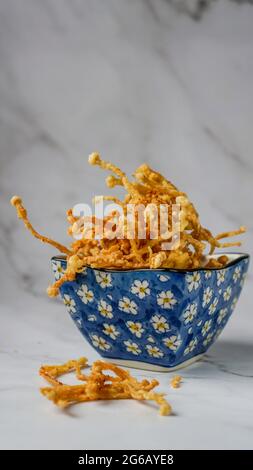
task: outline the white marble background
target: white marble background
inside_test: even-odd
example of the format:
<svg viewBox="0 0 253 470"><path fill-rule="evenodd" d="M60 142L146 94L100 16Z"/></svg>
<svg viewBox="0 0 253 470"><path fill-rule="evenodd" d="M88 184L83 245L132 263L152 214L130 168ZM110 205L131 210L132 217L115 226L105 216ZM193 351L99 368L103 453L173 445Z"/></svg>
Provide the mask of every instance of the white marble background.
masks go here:
<svg viewBox="0 0 253 470"><path fill-rule="evenodd" d="M251 447L253 439L252 379L253 375L252 310L250 274L235 315L222 337L203 363L184 372L185 383L180 391L170 391L175 415L170 419L159 419L152 408L130 403L78 406L69 415L59 413L37 393L41 381L36 376L41 361L59 361L87 354L92 359L97 356L84 342L68 318L60 302L47 299L45 290L50 278L49 259L53 252L50 247L42 246L25 231L8 202L13 193L22 195L34 225L42 232L67 244L65 210L78 202L89 202L94 194L105 193L103 173L87 165L87 156L93 149L130 172L140 163L146 161L167 176L190 195L199 210L203 223L214 232L236 228L242 224L248 225L243 251L252 251L253 145L253 6L251 1L214 0L72 0L0 0L0 203L1 323L0 448L244 448ZM162 387L168 387L168 376L161 375Z"/></svg>

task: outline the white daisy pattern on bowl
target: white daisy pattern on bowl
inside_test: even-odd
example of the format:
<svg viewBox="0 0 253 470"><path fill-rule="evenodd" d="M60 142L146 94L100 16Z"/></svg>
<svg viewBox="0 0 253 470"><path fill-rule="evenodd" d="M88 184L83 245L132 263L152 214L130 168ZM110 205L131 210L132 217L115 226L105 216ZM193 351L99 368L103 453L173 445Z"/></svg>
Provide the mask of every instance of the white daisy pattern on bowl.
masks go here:
<svg viewBox="0 0 253 470"><path fill-rule="evenodd" d="M104 323L103 325L104 329L103 328L103 333L109 336L111 339L116 340L117 336L121 335L120 334L120 333L117 329L113 324Z"/></svg>
<svg viewBox="0 0 253 470"><path fill-rule="evenodd" d="M142 363L155 364L170 368L188 362L194 355L194 360L215 342L217 330L223 331L241 292L240 284L247 268L241 259L219 270L206 267L198 269L177 271L164 269L155 270L137 269L112 270L87 267L86 275L79 274L75 280L63 283L60 289L60 293L79 331L102 356L109 356L111 361L119 359L127 361L141 361L140 368ZM109 287L101 287L100 283L104 284ZM60 261L65 268L60 258L54 258ZM218 272L220 285L218 286Z"/></svg>
<svg viewBox="0 0 253 470"><path fill-rule="evenodd" d="M128 328L131 332L133 334L138 338L141 338L144 331L145 331L140 322L127 321L126 324Z"/></svg>
<svg viewBox="0 0 253 470"><path fill-rule="evenodd" d="M228 313L228 309L226 308L222 308L219 313L217 320L217 323L220 324L227 315Z"/></svg>
<svg viewBox="0 0 253 470"><path fill-rule="evenodd" d="M80 318L79 317L76 321L76 323L79 329L82 329L82 325L83 327L82 323L82 319Z"/></svg>
<svg viewBox="0 0 253 470"><path fill-rule="evenodd" d="M98 348L103 351L106 351L110 349L111 347L109 343L102 337L101 337L96 334L91 334L90 336L92 343L94 346L94 347Z"/></svg>
<svg viewBox="0 0 253 470"><path fill-rule="evenodd" d="M157 346L147 345L146 344L146 349L148 353L151 357L157 358L161 358L165 355L164 354Z"/></svg>
<svg viewBox="0 0 253 470"><path fill-rule="evenodd" d="M113 318L112 308L113 307L104 300L100 300L98 303L98 309L101 316L108 318Z"/></svg>
<svg viewBox="0 0 253 470"><path fill-rule="evenodd" d="M63 267L61 262L59 261L53 261L52 263L52 267L54 274L56 280L58 280L62 277L65 272L64 268Z"/></svg>
<svg viewBox="0 0 253 470"><path fill-rule="evenodd" d="M187 324L192 322L196 316L197 314L197 304L198 303L194 302L190 304L189 304L183 314L184 322L187 326Z"/></svg>
<svg viewBox="0 0 253 470"><path fill-rule="evenodd" d="M175 351L181 346L182 342L180 336L174 335L169 336L171 337L165 338L164 337L163 342L166 347L173 351Z"/></svg>
<svg viewBox="0 0 253 470"><path fill-rule="evenodd" d="M172 309L173 307L177 302L174 295L171 290L166 290L168 291L163 291L157 295L157 304L163 308L164 309Z"/></svg>
<svg viewBox="0 0 253 470"><path fill-rule="evenodd" d="M194 290L197 290L200 284L200 273L198 272L194 272L194 273L186 275L186 279L187 283L188 291L191 292Z"/></svg>
<svg viewBox="0 0 253 470"><path fill-rule="evenodd" d="M96 280L100 287L104 289L112 286L112 278L110 273L96 271L95 274Z"/></svg>
<svg viewBox="0 0 253 470"><path fill-rule="evenodd" d="M216 311L218 303L218 299L219 298L215 297L208 309L209 315L213 315Z"/></svg>
<svg viewBox="0 0 253 470"><path fill-rule="evenodd" d="M94 294L92 290L90 290L86 284L84 284L78 289L77 293L78 295L81 299L84 304L87 304L94 301Z"/></svg>
<svg viewBox="0 0 253 470"><path fill-rule="evenodd" d="M149 282L147 280L143 280L143 281L136 279L138 280L135 280L130 289L131 293L137 296L141 299L144 299L147 295L151 295L150 294Z"/></svg>
<svg viewBox="0 0 253 470"><path fill-rule="evenodd" d="M132 340L123 341L127 351L137 356L137 355L141 354L141 350L138 345L137 343L130 341Z"/></svg>
<svg viewBox="0 0 253 470"><path fill-rule="evenodd" d="M214 341L216 341L221 334L223 330L223 328L219 328L214 334Z"/></svg>
<svg viewBox="0 0 253 470"><path fill-rule="evenodd" d="M241 276L240 283L240 287L242 288L244 284L246 277L247 273L246 272Z"/></svg>
<svg viewBox="0 0 253 470"><path fill-rule="evenodd" d="M201 332L203 337L204 336L205 336L211 328L212 324L212 319L208 320L206 320L203 326Z"/></svg>
<svg viewBox="0 0 253 470"><path fill-rule="evenodd" d="M162 282L167 282L170 278L170 276L168 275L158 275L158 279Z"/></svg>
<svg viewBox="0 0 253 470"><path fill-rule="evenodd" d="M97 319L96 315L92 314L88 316L88 321L93 322L95 322Z"/></svg>
<svg viewBox="0 0 253 470"><path fill-rule="evenodd" d="M150 335L147 337L147 341L151 343L155 343L155 339Z"/></svg>
<svg viewBox="0 0 253 470"><path fill-rule="evenodd" d="M166 333L170 328L169 324L164 316L156 314L157 315L152 316L151 319L151 323L153 327L157 333Z"/></svg>
<svg viewBox="0 0 253 470"><path fill-rule="evenodd" d="M139 312L137 312L138 308L136 303L127 297L124 296L123 298L119 300L119 302L118 306L120 310L126 313L129 313L135 315Z"/></svg>
<svg viewBox="0 0 253 470"><path fill-rule="evenodd" d="M205 346L206 346L212 341L214 334L213 332L209 333L208 333L207 337L204 339L203 344Z"/></svg>
<svg viewBox="0 0 253 470"><path fill-rule="evenodd" d="M223 293L223 298L226 302L230 300L232 294L232 290L231 286L228 286Z"/></svg>
<svg viewBox="0 0 253 470"><path fill-rule="evenodd" d="M218 288L223 282L224 284L225 279L226 271L225 269L222 269L218 271L217 274L217 284Z"/></svg>
<svg viewBox="0 0 253 470"><path fill-rule="evenodd" d="M184 351L184 355L187 355L193 352L196 347L198 343L197 338L194 338L194 339L190 341L188 345L185 349Z"/></svg>
<svg viewBox="0 0 253 470"><path fill-rule="evenodd" d="M63 301L66 306L67 309L70 314L75 313L76 311L76 303L74 299L69 295L68 294L64 294L63 297Z"/></svg>
<svg viewBox="0 0 253 470"><path fill-rule="evenodd" d="M213 294L213 290L209 287L208 287L204 290L203 297L202 305L203 307L207 306L210 302L212 298Z"/></svg>
<svg viewBox="0 0 253 470"><path fill-rule="evenodd" d="M237 266L234 271L233 276L233 280L235 284L240 278L241 276L241 267L239 266Z"/></svg>
<svg viewBox="0 0 253 470"><path fill-rule="evenodd" d="M232 302L230 307L231 311L233 311L237 303L238 299L238 297L235 297Z"/></svg>

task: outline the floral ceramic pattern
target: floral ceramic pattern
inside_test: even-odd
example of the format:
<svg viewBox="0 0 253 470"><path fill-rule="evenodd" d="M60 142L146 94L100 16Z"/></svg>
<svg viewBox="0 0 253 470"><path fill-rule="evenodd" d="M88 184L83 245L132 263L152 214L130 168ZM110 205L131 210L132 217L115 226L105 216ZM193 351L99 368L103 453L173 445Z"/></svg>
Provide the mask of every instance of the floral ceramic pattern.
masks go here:
<svg viewBox="0 0 253 470"><path fill-rule="evenodd" d="M92 290L90 290L86 284L83 284L77 292L77 293L83 302L85 304L86 304L93 301L94 299L94 294Z"/></svg>
<svg viewBox="0 0 253 470"><path fill-rule="evenodd" d="M112 308L113 307L104 300L102 298L98 303L97 307L99 312L101 316L111 319L113 318Z"/></svg>
<svg viewBox="0 0 253 470"><path fill-rule="evenodd" d="M164 309L173 309L175 304L177 303L177 300L176 300L174 295L171 290L166 290L168 291L163 291L158 294L157 297L157 304L163 308Z"/></svg>
<svg viewBox="0 0 253 470"><path fill-rule="evenodd" d="M160 334L162 333L166 333L170 328L169 324L166 318L167 317L165 317L161 315L155 315L151 317L151 322L150 322L156 332Z"/></svg>
<svg viewBox="0 0 253 470"><path fill-rule="evenodd" d="M92 343L94 347L99 349L103 351L109 350L110 349L110 345L106 342L104 338L99 336L95 334L91 334L90 336Z"/></svg>
<svg viewBox="0 0 253 470"><path fill-rule="evenodd" d="M74 299L69 295L68 294L64 294L63 297L63 301L67 309L70 314L74 314L76 311L76 303Z"/></svg>
<svg viewBox="0 0 253 470"><path fill-rule="evenodd" d="M123 341L126 348L126 351L132 354L137 356L141 354L141 350L138 345L137 343L130 341L132 340Z"/></svg>
<svg viewBox="0 0 253 470"><path fill-rule="evenodd" d="M142 323L139 322L127 321L126 324L132 334L136 336L137 338L141 338L145 330L144 329L142 326Z"/></svg>
<svg viewBox="0 0 253 470"><path fill-rule="evenodd" d="M54 273L55 279L55 280L59 280L65 272L64 266L63 265L61 261L52 261L52 268Z"/></svg>
<svg viewBox="0 0 253 470"><path fill-rule="evenodd" d="M241 291L248 267L249 257L245 255L226 268L218 270L200 270L191 272L162 270L105 271L88 268L77 276L75 281L65 282L60 289L64 304L82 334L102 356L112 360L117 359L140 361L169 368L179 365L185 361L205 352L220 334L233 311ZM60 278L66 267L66 261L58 257L52 259L52 267L56 279Z"/></svg>
<svg viewBox="0 0 253 470"><path fill-rule="evenodd" d="M175 351L181 346L182 342L180 336L174 335L169 336L171 337L165 338L164 337L163 342L166 347L173 351Z"/></svg>
<svg viewBox="0 0 253 470"><path fill-rule="evenodd" d="M196 316L197 314L197 304L198 303L194 302L190 304L189 303L183 314L184 324L187 325L187 324L192 322Z"/></svg>
<svg viewBox="0 0 253 470"><path fill-rule="evenodd" d="M137 308L138 308L135 302L127 297L124 296L119 300L118 307L121 311L135 315L137 314Z"/></svg>
<svg viewBox="0 0 253 470"><path fill-rule="evenodd" d="M150 294L149 282L146 280L141 281L137 279L138 280L135 280L131 287L131 293L135 294L136 295L141 299L143 299L148 295Z"/></svg>
<svg viewBox="0 0 253 470"><path fill-rule="evenodd" d="M109 336L111 339L116 340L117 336L120 334L116 327L112 324L110 324L104 323L103 326L104 326L103 333Z"/></svg>
<svg viewBox="0 0 253 470"><path fill-rule="evenodd" d="M147 346L146 344L146 349L149 355L150 356L156 358L161 358L165 355L164 354L157 346L153 346L148 344Z"/></svg>

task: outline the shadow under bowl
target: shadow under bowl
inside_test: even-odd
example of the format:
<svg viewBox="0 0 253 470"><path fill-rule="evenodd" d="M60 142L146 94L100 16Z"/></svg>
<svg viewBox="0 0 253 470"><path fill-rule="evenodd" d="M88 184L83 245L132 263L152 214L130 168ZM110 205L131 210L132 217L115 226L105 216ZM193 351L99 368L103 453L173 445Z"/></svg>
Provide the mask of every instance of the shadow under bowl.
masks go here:
<svg viewBox="0 0 253 470"><path fill-rule="evenodd" d="M229 263L222 269L212 268L208 269L202 268L191 270L158 269L124 270L94 269L87 266L72 282L64 282L60 289L61 296L71 317L84 337L96 350L103 357L114 363L126 366L157 371L169 371L184 367L199 359L215 341L224 328L234 309L240 294L249 264L249 255L228 253ZM56 280L60 278L66 268L66 258L56 255L51 261Z"/></svg>

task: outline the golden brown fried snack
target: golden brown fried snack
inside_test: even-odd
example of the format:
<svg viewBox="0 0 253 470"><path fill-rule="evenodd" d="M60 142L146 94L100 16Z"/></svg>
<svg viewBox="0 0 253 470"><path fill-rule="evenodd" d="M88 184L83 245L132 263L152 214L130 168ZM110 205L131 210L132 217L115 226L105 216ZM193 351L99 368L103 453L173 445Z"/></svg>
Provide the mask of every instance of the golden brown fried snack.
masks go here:
<svg viewBox="0 0 253 470"><path fill-rule="evenodd" d="M93 216L90 221L92 225L90 232L91 238L86 238L87 230L82 219L73 216L72 208L67 211L67 219L69 223L68 234L73 237L77 230L82 239L73 241L69 249L57 242L41 235L33 228L28 219L26 211L22 204L22 199L15 195L10 202L16 209L19 218L23 219L25 225L35 237L46 243L49 243L67 256L67 268L62 278L56 281L47 291L49 296L55 296L59 293L59 289L64 282L75 279L76 274L82 271L84 267L116 269L137 269L146 268L155 269L162 268L185 269L194 269L205 265L206 268L220 268L226 265L229 257L223 255L218 258L211 257L206 265L204 255L209 245L209 252L212 256L215 249L241 245L241 242L221 242L222 239L242 234L246 231L245 227L240 227L237 231L226 232L213 236L209 230L201 226L198 213L186 195L159 173L154 171L145 163L134 171L134 181L130 181L125 174L116 166L101 159L98 153L92 153L89 158L89 164L98 166L113 173L106 178L107 186L111 188L117 185L123 186L127 193L122 202L115 197L107 196L103 198L119 204L123 212L123 216L115 210L101 221ZM136 229L138 222L138 205L142 205L146 209L163 205L168 209L168 229L156 238L152 236L151 220L153 216L151 211L140 227L145 230L146 239L139 238L136 230L133 237L127 236L127 204L133 205L133 228ZM172 210L174 204L180 204L180 222L178 226L180 238L173 250L165 250L164 243L173 241ZM115 229L115 234L123 233L124 237L109 238L108 226ZM103 236L99 239L94 238L95 232L98 227L103 229Z"/></svg>
<svg viewBox="0 0 253 470"><path fill-rule="evenodd" d="M173 376L170 382L171 387L174 388L179 388L181 386L182 378L181 376L177 375L175 376Z"/></svg>
<svg viewBox="0 0 253 470"><path fill-rule="evenodd" d="M89 401L121 399L152 400L160 406L159 412L163 416L171 414L171 407L164 397L164 394L152 391L160 383L156 380L143 380L140 382L125 370L112 364L99 360L93 363L89 376L82 374L81 369L87 366L87 358L81 358L78 360L71 360L62 365L52 365L54 366L45 365L41 366L39 374L53 386L41 388L41 393L57 405L63 408L77 403ZM72 371L76 371L76 377L85 383L79 385L70 385L64 384L56 379L61 375ZM113 375L104 373L107 371L115 374Z"/></svg>
<svg viewBox="0 0 253 470"><path fill-rule="evenodd" d="M53 240L39 234L33 227L28 219L27 212L23 205L22 199L18 196L13 196L10 201L11 204L15 207L17 212L18 218L22 219L26 227L32 234L35 238L37 238L43 242L52 245L62 253L64 253L68 255L72 252L67 248L59 243Z"/></svg>

